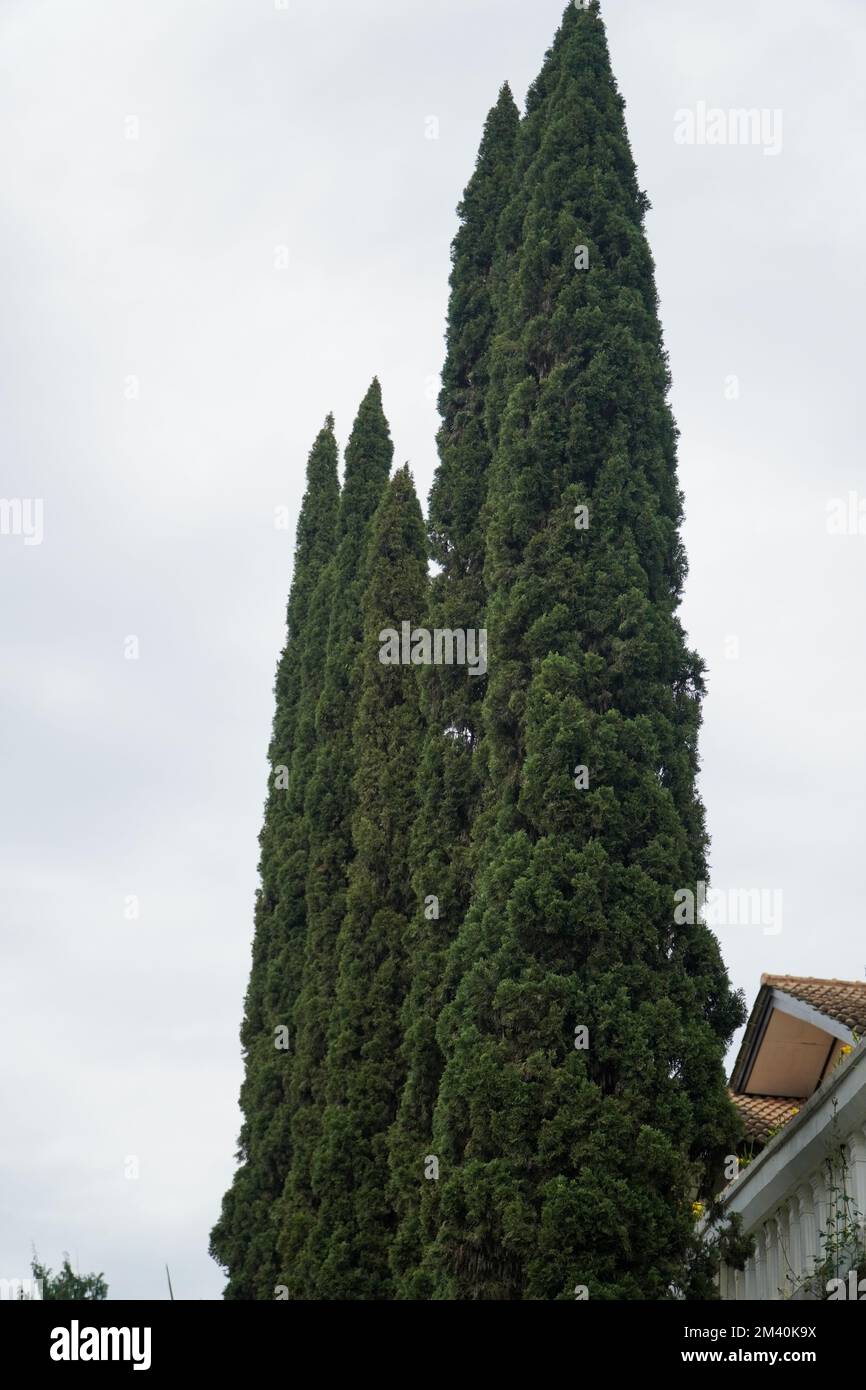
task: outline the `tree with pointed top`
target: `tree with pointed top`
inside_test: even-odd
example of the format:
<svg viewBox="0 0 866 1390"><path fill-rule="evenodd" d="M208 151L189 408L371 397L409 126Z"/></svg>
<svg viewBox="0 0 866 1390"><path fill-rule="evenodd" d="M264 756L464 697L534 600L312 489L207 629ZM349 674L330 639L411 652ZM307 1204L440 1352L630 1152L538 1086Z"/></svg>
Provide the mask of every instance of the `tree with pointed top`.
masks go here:
<svg viewBox="0 0 866 1390"><path fill-rule="evenodd" d="M275 1030L287 1024L298 988L297 972L288 968L287 956L296 956L302 927L292 916L282 891L287 846L299 832L298 802L304 808L297 778L290 775L298 752L296 734L305 703L311 699L310 665L318 644L314 623L307 627L315 608L314 597L333 550L339 505L339 487L333 415L329 415L309 454L305 492L298 523L293 574L287 609L287 636L276 674L276 709L269 752L270 774L260 846L260 886L256 900L252 966L241 1033L246 1069L239 1102L244 1117L239 1144L239 1166L211 1236L211 1255L229 1272L226 1299L273 1298L277 1262L273 1210L284 1183L289 1158L285 1120L285 1088L290 1057L286 1049L277 1048Z"/></svg>
<svg viewBox="0 0 866 1390"><path fill-rule="evenodd" d="M570 6L527 103L515 157L521 183L502 220L514 243L490 358L489 421L495 446L485 519L490 673L484 702L482 754L491 801L480 826L474 899L452 948L447 969L457 988L442 1010L436 1033L446 1059L432 1129L441 1171L437 1233L420 1264L432 1297L467 1299L571 1299L583 1287L593 1299L666 1298L680 1274L692 1234L691 1196L720 1154L731 1151L736 1129L721 1070L725 1046L743 1014L707 926L675 920L674 893L706 877L707 836L695 779L704 668L687 646L677 613L685 573L674 429L651 257L642 225L647 202L639 189L597 3Z"/></svg>
<svg viewBox="0 0 866 1390"><path fill-rule="evenodd" d="M358 699L354 730L355 775L352 826L353 857L349 868L345 915L337 941L337 981L324 1074L325 1112L313 1166L318 1207L301 1261L316 1273L312 1296L333 1300L373 1300L394 1297L388 1257L395 1222L387 1193L387 1141L405 1075L401 1057L401 1011L407 988L406 936L415 901L407 870L410 837L417 811L416 785L423 727L419 699L417 665L387 664L382 659L384 637L423 616L427 595L427 551L424 521L407 466L393 476L373 519L364 569L363 642L356 669Z"/></svg>
<svg viewBox="0 0 866 1390"><path fill-rule="evenodd" d="M404 1053L407 1076L399 1114L391 1136L392 1197L399 1217L392 1258L402 1295L423 1297L425 1286L414 1279L421 1244L434 1219L436 1183L424 1178L424 1160L430 1150L433 1108L443 1063L434 1028L442 1000L443 965L449 943L467 909L472 878L471 833L480 808L481 779L476 747L485 680L470 676L465 666L438 666L422 671L423 703L427 727L421 761L419 813L412 839L409 864L418 903L409 927L410 991L404 1007ZM453 243L446 355L439 406L442 422L438 437L440 461L430 494L429 525L431 555L442 568L432 583L429 623L432 628L463 631L485 627L483 512L490 456L485 416L488 357L497 312L500 215L510 196L519 114L507 83L486 120L476 166L458 210L461 223ZM435 898L435 917L427 904Z"/></svg>
<svg viewBox="0 0 866 1390"><path fill-rule="evenodd" d="M315 719L315 750L305 797L304 820L307 839L307 868L305 884L306 927L301 984L293 1015L294 1050L287 1111L291 1135L291 1163L275 1219L280 1225L281 1282L293 1298L309 1297L316 1284L316 1267L304 1254L319 1205L314 1160L320 1137L325 1104L325 1059L337 979L337 936L346 911L347 872L352 858L352 818L355 810L354 779L356 768L353 727L358 695L356 665L362 642L363 561L371 522L389 477L393 448L378 380L374 380L360 407L346 451L336 550L321 581L332 596L327 626L315 635L324 652L324 670Z"/></svg>

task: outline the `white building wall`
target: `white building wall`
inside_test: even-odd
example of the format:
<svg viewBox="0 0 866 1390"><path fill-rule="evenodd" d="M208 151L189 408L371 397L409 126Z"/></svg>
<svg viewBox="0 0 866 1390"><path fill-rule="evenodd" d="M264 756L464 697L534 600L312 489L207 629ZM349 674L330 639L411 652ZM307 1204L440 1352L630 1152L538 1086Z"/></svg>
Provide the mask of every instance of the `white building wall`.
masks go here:
<svg viewBox="0 0 866 1390"><path fill-rule="evenodd" d="M820 1234L827 1231L833 1212L833 1197L826 1164L832 1153L844 1145L847 1172L845 1181L850 1203L846 1211L858 1221L862 1238L866 1239L866 1043L861 1043L755 1160L725 1189L721 1199L726 1213L740 1212L744 1231L755 1236L755 1251L742 1273L722 1267L719 1283L721 1298L730 1301L773 1301L803 1295L802 1288L825 1251Z"/></svg>

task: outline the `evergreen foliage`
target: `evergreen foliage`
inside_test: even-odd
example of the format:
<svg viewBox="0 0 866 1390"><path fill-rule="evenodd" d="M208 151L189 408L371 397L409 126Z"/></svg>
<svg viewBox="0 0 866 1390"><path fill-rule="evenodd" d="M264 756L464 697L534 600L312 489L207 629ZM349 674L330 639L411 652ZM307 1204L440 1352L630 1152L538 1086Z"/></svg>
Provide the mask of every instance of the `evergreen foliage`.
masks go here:
<svg viewBox="0 0 866 1390"><path fill-rule="evenodd" d="M482 779L477 756L477 739L485 681L459 666L426 667L421 690L427 728L421 762L419 814L411 846L409 865L418 904L408 932L410 990L404 1009L404 1050L408 1076L391 1142L392 1197L400 1217L392 1261L406 1297L423 1297L425 1285L414 1278L424 1232L435 1219L436 1184L421 1179L432 1136L432 1113L443 1063L434 1028L442 1000L443 970L447 947L468 907L472 878L471 835L480 807ZM430 627L461 631L484 628L486 601L483 579L484 543L482 520L490 456L485 417L488 354L496 317L499 220L511 190L519 113L506 83L487 119L475 169L458 210L461 222L453 244L446 356L439 406L442 422L438 438L440 462L429 498L430 553L441 568L431 587Z"/></svg>
<svg viewBox="0 0 866 1390"><path fill-rule="evenodd" d="M490 370L502 406L488 493L486 573L491 670L484 708L485 758L497 814L484 820L475 899L455 942L448 970L460 985L439 1019L439 1039L447 1059L436 1106L433 1147L442 1168L439 1228L423 1259L435 1297L466 1299L570 1299L584 1285L593 1299L664 1298L676 1281L691 1240L693 1191L737 1133L721 1070L726 1041L743 1016L712 934L703 924L674 925L674 891L706 877L704 813L695 788L703 672L675 617L685 573L672 421L652 262L642 226L647 203L639 190L598 7L570 7L529 99L520 137L521 186L509 215L521 228L493 346ZM588 247L589 267L576 268L578 246ZM589 507L589 529L578 529L580 506Z"/></svg>
<svg viewBox="0 0 866 1390"><path fill-rule="evenodd" d="M41 1285L41 1301L105 1301L108 1296L108 1286L102 1273L97 1274L81 1275L75 1272L71 1266L69 1255L65 1253L61 1269L56 1273L41 1263L35 1253L31 1263L32 1279Z"/></svg>
<svg viewBox="0 0 866 1390"><path fill-rule="evenodd" d="M418 621L427 599L427 553L424 521L407 467L392 478L373 520L364 573L363 642L356 670L358 700L354 731L355 774L352 837L354 854L349 871L345 915L337 941L337 985L324 1070L325 1114L313 1168L317 1201L316 1222L304 1251L315 1274L314 1296L325 1299L378 1299L394 1297L388 1258L394 1223L387 1195L387 1138L403 1083L401 1012L407 984L407 928L415 904L407 869L410 836L416 815L416 782L422 735L417 666L382 664L379 633Z"/></svg>
<svg viewBox="0 0 866 1390"><path fill-rule="evenodd" d="M211 1254L229 1272L226 1299L259 1299L272 1297L277 1271L274 1205L281 1192L289 1159L286 1090L290 1052L277 1048L275 1029L287 1025L299 986L299 944L303 939L303 896L287 891L301 857L304 770L296 730L316 692L316 670L322 645L316 628L322 577L333 554L339 506L339 489L334 419L329 415L313 446L307 463L306 486L297 528L294 568L287 609L287 640L278 664L275 686L276 708L269 753L270 775L260 846L260 887L256 899L252 965L241 1032L245 1069L240 1101L243 1117L236 1173L211 1236Z"/></svg>
<svg viewBox="0 0 866 1390"><path fill-rule="evenodd" d="M347 872L352 858L352 827L356 757L353 733L359 694L357 662L363 641L363 564L372 519L387 483L394 452L378 380L374 380L360 407L346 451L344 481L340 504L337 545L322 582L332 594L328 625L310 637L324 647L324 671L315 716L315 743L304 805L306 871L305 890L306 917L301 986L294 1009L292 1035L293 1056L289 1092L291 1160L278 1213L282 1275L278 1281L297 1298L314 1297L318 1279L315 1234L319 1195L313 1166L322 1131L325 1096L325 1056L336 994L338 934L346 911Z"/></svg>
<svg viewBox="0 0 866 1390"><path fill-rule="evenodd" d="M744 1016L710 929L675 917L675 893L706 879L708 839L696 781L704 671L677 618L686 571L669 375L640 191L597 2L569 6L520 119L507 85L490 113L454 240L437 475L429 498L429 548L440 572L428 582L424 527L408 468L388 482L393 449L375 380L351 432L338 511L332 421L313 447L289 612L289 640L280 666L271 763L288 767L287 787L267 800L253 964L242 1036L246 1057L240 1166L211 1242L229 1273L228 1297L314 1299L570 1300L584 1287L592 1299L710 1297L712 1269L695 1238L694 1202L737 1142L738 1124L724 1087L723 1051ZM379 634L406 621L454 631L488 630L489 676L483 680L459 666L389 666L380 661ZM292 1051L274 1049L273 1030L288 1025Z"/></svg>

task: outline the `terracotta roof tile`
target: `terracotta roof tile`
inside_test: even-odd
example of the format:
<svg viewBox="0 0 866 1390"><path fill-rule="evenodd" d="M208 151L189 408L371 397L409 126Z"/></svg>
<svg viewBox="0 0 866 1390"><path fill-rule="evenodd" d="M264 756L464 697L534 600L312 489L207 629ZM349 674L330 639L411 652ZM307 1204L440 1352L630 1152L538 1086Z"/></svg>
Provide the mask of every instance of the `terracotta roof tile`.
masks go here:
<svg viewBox="0 0 866 1390"><path fill-rule="evenodd" d="M762 983L788 994L858 1033L866 1034L866 982L763 974Z"/></svg>
<svg viewBox="0 0 866 1390"><path fill-rule="evenodd" d="M781 1097L747 1095L730 1091L729 1095L737 1108L742 1118L747 1139L764 1143L770 1138L771 1134L790 1120L804 1101Z"/></svg>

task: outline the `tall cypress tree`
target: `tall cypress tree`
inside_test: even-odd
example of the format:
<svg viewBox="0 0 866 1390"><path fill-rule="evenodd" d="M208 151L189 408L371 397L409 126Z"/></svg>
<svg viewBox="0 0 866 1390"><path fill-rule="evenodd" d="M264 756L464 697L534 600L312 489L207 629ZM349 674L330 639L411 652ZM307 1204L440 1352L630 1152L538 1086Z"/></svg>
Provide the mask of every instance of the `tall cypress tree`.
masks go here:
<svg viewBox="0 0 866 1390"><path fill-rule="evenodd" d="M317 1278L315 1259L307 1245L319 1205L313 1168L325 1104L325 1059L337 977L337 936L346 911L347 872L352 856L352 825L356 760L352 733L359 692L356 667L362 641L363 564L370 524L390 475L393 449L378 380L374 380L360 407L346 451L336 550L321 583L331 596L328 625L314 636L324 649L324 674L315 717L315 752L303 809L308 861L305 883L306 928L301 985L293 1016L294 1053L289 1092L291 1163L276 1219L280 1226L281 1278L293 1298L314 1297Z"/></svg>
<svg viewBox="0 0 866 1390"><path fill-rule="evenodd" d="M676 616L685 574L674 424L667 401L669 378L658 317L653 265L642 225L647 203L639 189L597 4L570 6L529 99L517 149L522 185L510 213L520 231L489 364L497 422L488 504L486 567L490 661L483 739L492 805L479 837L476 897L453 946L449 968L461 983L439 1019L438 1038L447 1058L434 1119L433 1147L441 1166L438 1232L423 1261L435 1297L478 1299L567 1299L585 1285L593 1298L665 1298L678 1275L691 1230L690 1196L706 1168L733 1143L735 1129L721 1071L725 1043L742 1017L712 934L703 924L675 924L674 892L705 877L707 838L695 781L703 673Z"/></svg>
<svg viewBox="0 0 866 1390"><path fill-rule="evenodd" d="M481 784L476 748L485 680L458 666L427 667L422 684L427 730L421 762L419 814L411 847L410 863L418 902L408 935L411 986L404 1008L404 1054L408 1073L398 1119L391 1137L392 1195L400 1217L392 1259L404 1296L423 1296L425 1285L414 1277L424 1231L431 1223L436 1186L423 1177L442 1060L435 1033L447 947L468 906L472 872L470 853L472 827L479 810ZM510 196L519 113L506 83L486 120L476 166L458 209L460 225L453 243L446 354L439 405L442 423L438 438L440 462L430 494L429 525L431 555L441 568L432 585L429 626L449 630L481 629L485 626L484 551L482 520L490 458L485 412L489 352L497 313L500 215Z"/></svg>
<svg viewBox="0 0 866 1390"><path fill-rule="evenodd" d="M287 845L297 832L298 788L291 775L298 752L297 733L305 703L310 699L310 647L315 654L314 595L333 552L339 505L339 487L333 417L329 415L309 454L306 488L298 523L293 574L287 609L287 640L276 671L276 706L269 756L271 770L260 845L260 886L256 899L252 965L241 1032L246 1069L239 1102L244 1116L239 1145L240 1163L211 1236L211 1254L229 1273L226 1298L251 1299L272 1297L277 1271L273 1206L282 1189L288 1164L284 1095L288 1055L276 1046L275 1029L288 1021L298 985L297 976L286 970L286 953L298 950L281 892Z"/></svg>
<svg viewBox="0 0 866 1390"><path fill-rule="evenodd" d="M387 1194L387 1136L396 1113L403 1077L400 1014L407 987L406 929L414 908L414 896L407 872L409 841L417 810L416 787L422 732L417 666L382 664L382 636L422 617L427 599L427 552L424 522L408 469L403 467L392 478L373 520L364 573L363 642L356 670L358 700L354 731L355 772L352 829L354 856L349 870L345 917L337 941L338 976L324 1076L326 1107L313 1169L318 1208L303 1258L315 1272L314 1296L325 1299L380 1299L394 1296L388 1257L394 1222Z"/></svg>

